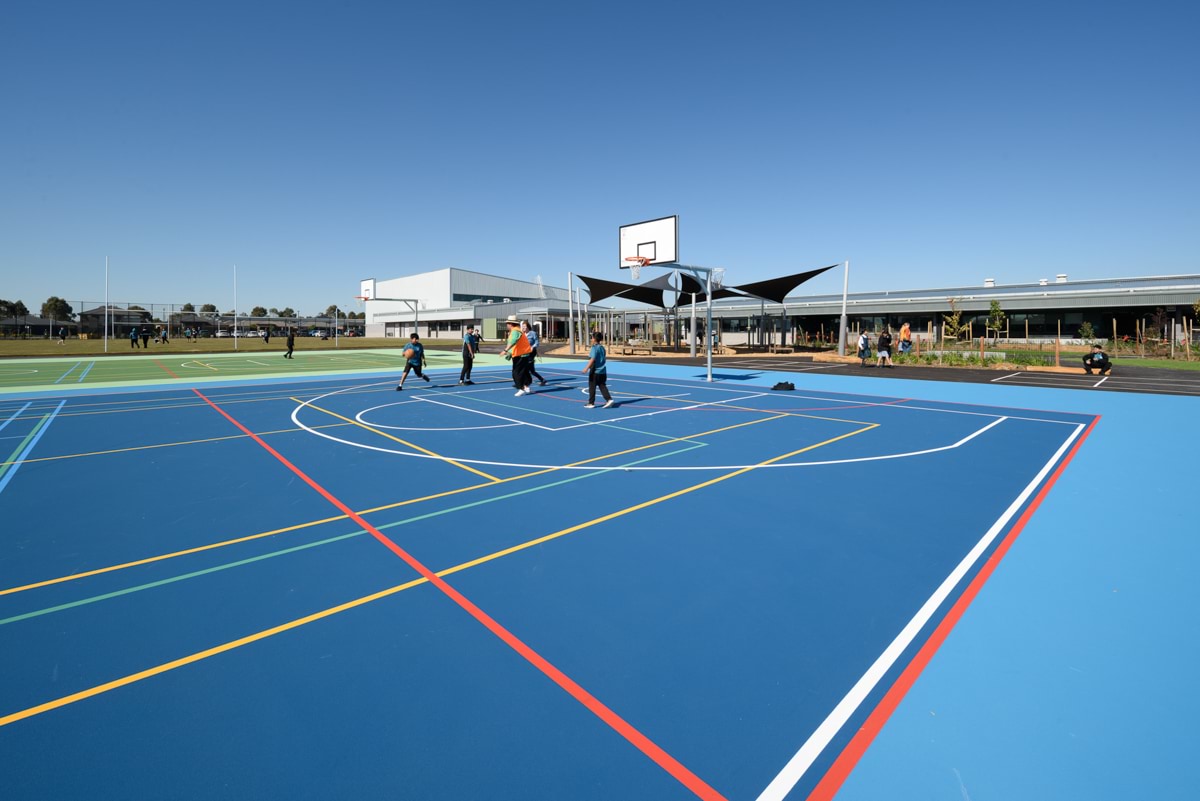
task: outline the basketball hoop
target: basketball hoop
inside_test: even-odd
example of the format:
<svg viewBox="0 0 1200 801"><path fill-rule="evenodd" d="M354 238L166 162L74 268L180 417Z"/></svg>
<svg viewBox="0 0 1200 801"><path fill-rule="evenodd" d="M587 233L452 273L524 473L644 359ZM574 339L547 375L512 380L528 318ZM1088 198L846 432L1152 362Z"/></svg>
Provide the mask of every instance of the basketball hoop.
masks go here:
<svg viewBox="0 0 1200 801"><path fill-rule="evenodd" d="M710 273L711 283L712 288L715 290L722 288L725 272L725 268L713 268Z"/></svg>
<svg viewBox="0 0 1200 801"><path fill-rule="evenodd" d="M366 296L354 296L356 303L358 309L361 314L365 309L365 304L370 298Z"/></svg>
<svg viewBox="0 0 1200 801"><path fill-rule="evenodd" d="M630 262L631 277L636 281L640 280L640 273L642 268L649 264L651 258L639 256L631 256L624 259L626 262Z"/></svg>

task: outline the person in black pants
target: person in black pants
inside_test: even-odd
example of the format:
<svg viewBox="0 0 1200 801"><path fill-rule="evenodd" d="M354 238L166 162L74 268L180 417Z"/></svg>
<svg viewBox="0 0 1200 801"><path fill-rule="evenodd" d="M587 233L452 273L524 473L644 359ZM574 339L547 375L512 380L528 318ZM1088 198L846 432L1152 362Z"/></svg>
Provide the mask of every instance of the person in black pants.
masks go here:
<svg viewBox="0 0 1200 801"><path fill-rule="evenodd" d="M538 354L539 338L535 329L531 327L528 321L521 321L521 330L526 336L531 348L529 360L529 371L531 376L539 381L540 385L545 386L547 382L536 370L535 365Z"/></svg>
<svg viewBox="0 0 1200 801"><path fill-rule="evenodd" d="M1086 374L1091 374L1094 368L1102 375L1108 374L1112 366L1111 361L1102 349L1101 345L1095 344L1091 353L1083 357Z"/></svg>
<svg viewBox="0 0 1200 801"><path fill-rule="evenodd" d="M287 332L286 341L287 352L284 354L284 358L292 359L295 339L295 332L293 328L288 328Z"/></svg>
<svg viewBox="0 0 1200 801"><path fill-rule="evenodd" d="M477 351L477 341L475 337L473 325L468 325L463 340L462 351L463 365L460 375L459 385L472 385L471 374L473 366L473 361Z"/></svg>

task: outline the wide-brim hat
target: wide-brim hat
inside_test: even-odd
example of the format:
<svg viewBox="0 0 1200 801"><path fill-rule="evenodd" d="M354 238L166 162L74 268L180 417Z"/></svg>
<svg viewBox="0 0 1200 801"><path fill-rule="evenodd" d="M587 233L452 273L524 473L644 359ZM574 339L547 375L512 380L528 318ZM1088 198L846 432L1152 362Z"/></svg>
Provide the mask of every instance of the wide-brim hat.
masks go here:
<svg viewBox="0 0 1200 801"><path fill-rule="evenodd" d="M520 325L520 321L516 315L509 315L506 320L506 324L513 325Z"/></svg>

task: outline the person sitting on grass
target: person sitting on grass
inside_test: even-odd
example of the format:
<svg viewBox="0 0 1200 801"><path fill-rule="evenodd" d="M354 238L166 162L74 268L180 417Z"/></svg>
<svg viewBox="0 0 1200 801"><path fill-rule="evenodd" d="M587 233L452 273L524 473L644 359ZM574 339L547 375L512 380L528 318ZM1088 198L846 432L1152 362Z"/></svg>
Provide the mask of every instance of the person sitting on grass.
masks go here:
<svg viewBox="0 0 1200 801"><path fill-rule="evenodd" d="M1099 344L1093 344L1091 353L1084 356L1083 359L1086 374L1091 374L1094 368L1102 375L1108 374L1111 369L1112 364L1110 359Z"/></svg>

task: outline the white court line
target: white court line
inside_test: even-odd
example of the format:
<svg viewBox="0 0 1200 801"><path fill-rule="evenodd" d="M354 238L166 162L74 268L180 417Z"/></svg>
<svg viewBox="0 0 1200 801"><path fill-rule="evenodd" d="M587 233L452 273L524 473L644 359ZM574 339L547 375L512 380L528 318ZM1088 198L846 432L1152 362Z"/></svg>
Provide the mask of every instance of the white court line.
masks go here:
<svg viewBox="0 0 1200 801"><path fill-rule="evenodd" d="M1106 381L1108 380L1109 376L1105 376L1099 381L1093 385L1093 388L1098 387Z"/></svg>
<svg viewBox="0 0 1200 801"><path fill-rule="evenodd" d="M1003 375L997 378L991 380L992 384L1015 376L1020 375L1020 371Z"/></svg>
<svg viewBox="0 0 1200 801"><path fill-rule="evenodd" d="M665 414L670 414L751 399L767 397L767 393L758 393L748 396L708 402L703 402L671 409L663 409L639 414L627 415L611 420L601 420L585 421L577 424L548 429L554 431L564 431L609 423L624 422L635 419ZM770 410L760 410L752 409L747 412L770 414ZM656 396L663 398L668 396Z"/></svg>
<svg viewBox="0 0 1200 801"><path fill-rule="evenodd" d="M724 471L823 466L878 461L911 457L951 450L962 446L1010 417L1001 417L950 445L902 453L822 461L742 465L672 466L597 467L593 465L579 466L506 462L410 452L347 440L313 428L302 423L298 416L302 409L327 397L348 391L349 388L316 397L295 407L290 416L295 425L311 434L352 447L409 457L484 466L547 470L602 470L643 471ZM679 410L664 410L649 414L672 413ZM608 422L621 422L627 418L617 418ZM606 421L596 421L600 424Z"/></svg>
<svg viewBox="0 0 1200 801"><path fill-rule="evenodd" d="M941 605L979 559L1083 430L1083 424L1078 424L1076 428L1038 473L927 600L908 623L868 669L758 797L757 801L781 801L788 795L812 764L913 641Z"/></svg>
<svg viewBox="0 0 1200 801"><path fill-rule="evenodd" d="M414 400L421 401L465 412L503 420L512 425L525 425L548 431L556 430L552 428L480 410L468 408L423 396L415 396ZM460 430L458 429L429 429L401 429L404 430ZM388 426L376 426L382 428L391 428Z"/></svg>
<svg viewBox="0 0 1200 801"><path fill-rule="evenodd" d="M258 365L263 366L267 366L269 367L273 365L271 365L267 363L263 363L258 361L251 360L247 360L249 363Z"/></svg>

